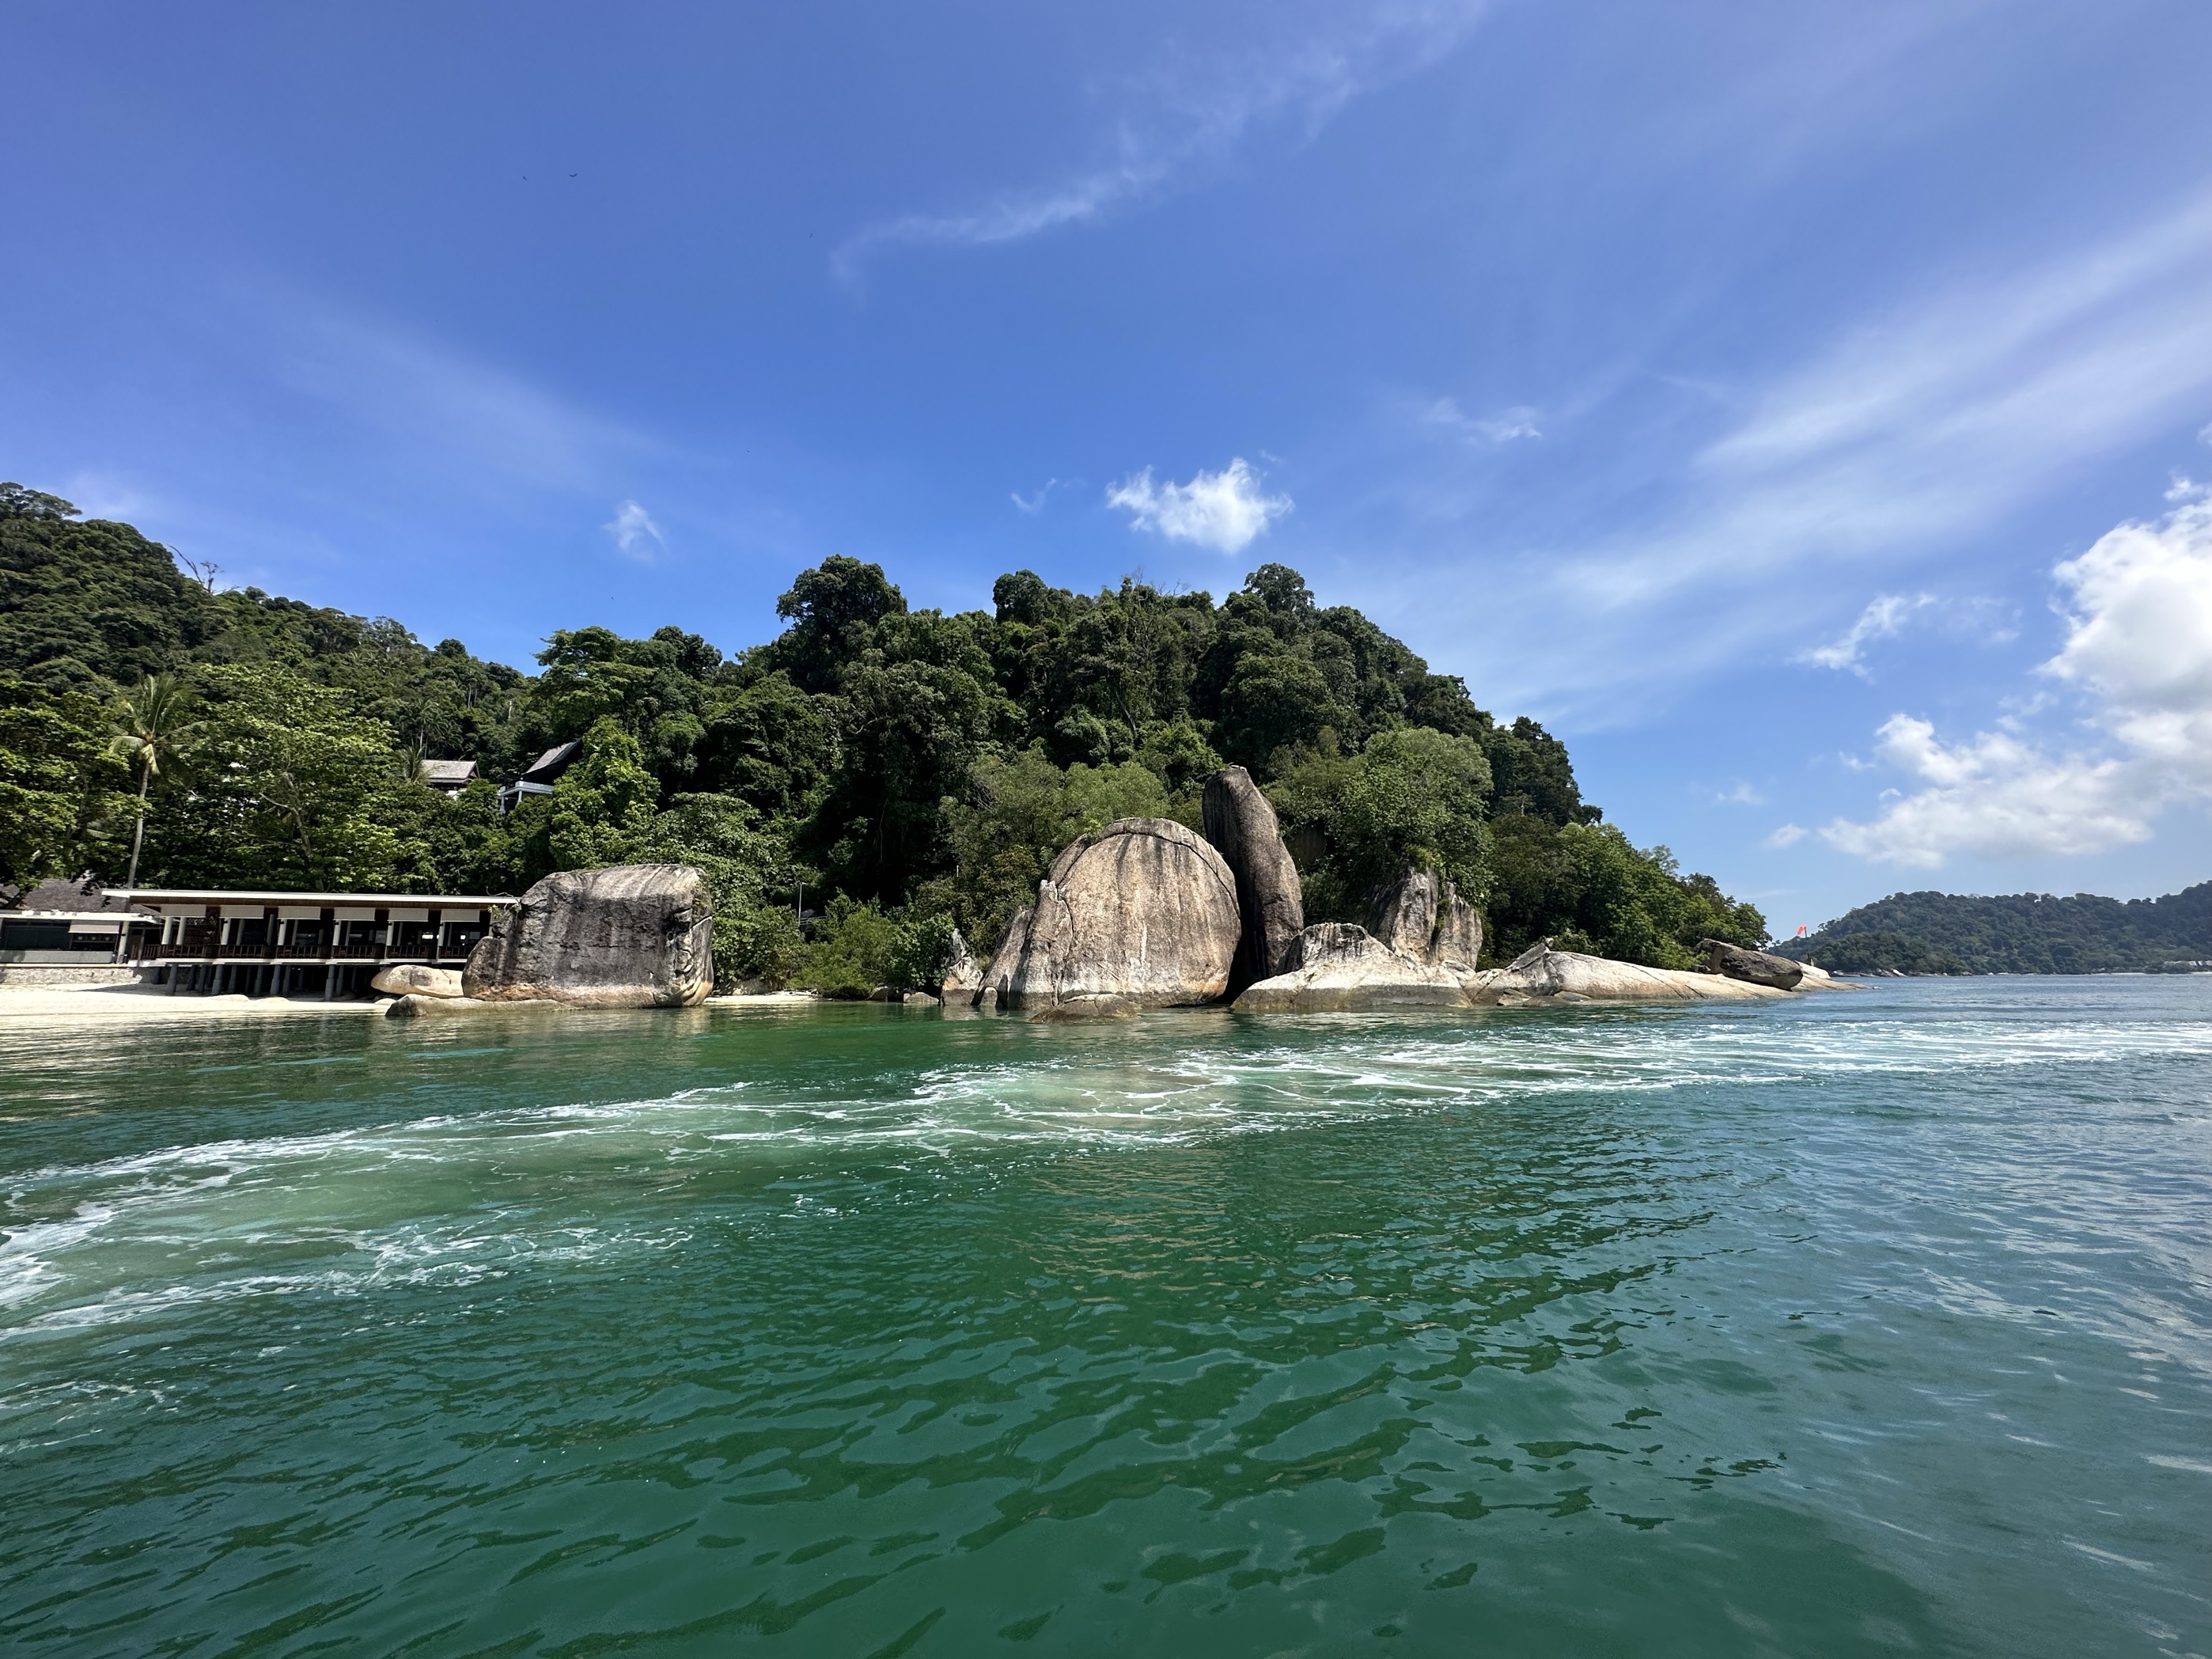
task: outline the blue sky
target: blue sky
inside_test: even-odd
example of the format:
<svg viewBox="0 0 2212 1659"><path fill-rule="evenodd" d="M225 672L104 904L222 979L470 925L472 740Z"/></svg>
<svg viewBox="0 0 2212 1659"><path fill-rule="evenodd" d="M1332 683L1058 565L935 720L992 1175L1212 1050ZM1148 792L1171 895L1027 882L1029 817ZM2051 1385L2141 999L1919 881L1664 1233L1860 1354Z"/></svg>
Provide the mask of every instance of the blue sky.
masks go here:
<svg viewBox="0 0 2212 1659"><path fill-rule="evenodd" d="M1027 4L228 7L22 4L9 9L9 210L0 236L0 472L139 526L237 582L375 614L520 665L555 626L682 624L732 650L767 636L791 575L833 551L881 561L915 604L975 607L1006 568L1093 587L1129 573L1223 594L1265 560L1300 568L1325 602L1359 605L1504 716L1529 712L1569 738L1589 794L1632 833L1758 900L1782 931L1899 888L2160 893L2212 874L2212 510L2191 481L2212 475L2212 11L2198 4L1803 3Z"/></svg>

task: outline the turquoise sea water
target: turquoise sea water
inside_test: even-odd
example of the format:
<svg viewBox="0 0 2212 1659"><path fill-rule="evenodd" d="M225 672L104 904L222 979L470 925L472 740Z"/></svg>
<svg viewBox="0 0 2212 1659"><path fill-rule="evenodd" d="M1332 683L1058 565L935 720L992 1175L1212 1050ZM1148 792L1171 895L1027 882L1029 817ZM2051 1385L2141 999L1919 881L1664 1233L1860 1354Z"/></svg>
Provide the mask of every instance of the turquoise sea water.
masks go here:
<svg viewBox="0 0 2212 1659"><path fill-rule="evenodd" d="M1263 1020L1197 1012L1074 1027L862 1006L401 1023L338 1017L88 1026L0 1022L0 1644L49 1655L1176 1654L2153 1655L2212 1651L2212 978L1911 981L1772 1006Z"/></svg>

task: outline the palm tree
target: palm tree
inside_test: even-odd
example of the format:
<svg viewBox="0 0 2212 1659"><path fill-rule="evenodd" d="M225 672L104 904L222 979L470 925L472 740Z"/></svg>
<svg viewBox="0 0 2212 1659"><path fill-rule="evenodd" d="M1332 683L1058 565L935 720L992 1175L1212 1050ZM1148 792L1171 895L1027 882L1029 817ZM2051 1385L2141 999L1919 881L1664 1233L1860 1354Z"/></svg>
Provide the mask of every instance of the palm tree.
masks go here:
<svg viewBox="0 0 2212 1659"><path fill-rule="evenodd" d="M138 769L137 810L126 887L135 889L151 778L161 771L163 763L179 761L189 752L201 732L202 723L192 717L196 706L189 694L167 673L145 677L137 688L118 699L107 752Z"/></svg>

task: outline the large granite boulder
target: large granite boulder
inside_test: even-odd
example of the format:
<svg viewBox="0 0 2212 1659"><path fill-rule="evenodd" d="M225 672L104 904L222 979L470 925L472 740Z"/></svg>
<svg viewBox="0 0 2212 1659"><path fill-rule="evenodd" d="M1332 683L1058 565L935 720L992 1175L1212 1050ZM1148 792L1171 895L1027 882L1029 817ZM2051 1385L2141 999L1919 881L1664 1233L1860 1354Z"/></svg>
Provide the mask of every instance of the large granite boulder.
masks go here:
<svg viewBox="0 0 2212 1659"><path fill-rule="evenodd" d="M1139 818L1117 821L1070 844L1039 886L1037 902L1014 930L1022 935L1018 959L1000 983L995 960L992 977L1002 1007L1035 1011L1088 998L1117 996L1139 1007L1182 1006L1214 1001L1224 994L1242 931L1234 876L1218 853L1196 833L1168 819Z"/></svg>
<svg viewBox="0 0 2212 1659"><path fill-rule="evenodd" d="M1729 978L1787 991L1796 989L1805 976L1802 965L1789 958L1710 939L1702 940L1698 947L1705 955L1709 970Z"/></svg>
<svg viewBox="0 0 2212 1659"><path fill-rule="evenodd" d="M1240 939L1231 972L1230 992L1232 996L1251 984L1285 972L1292 945L1304 928L1302 889L1297 867L1282 840L1276 812L1243 767L1232 765L1215 772L1205 781L1202 808L1205 837L1221 855L1234 877L1241 921Z"/></svg>
<svg viewBox="0 0 2212 1659"><path fill-rule="evenodd" d="M382 969L370 980L372 990L399 997L411 995L459 1000L465 995L460 971L421 964L396 964Z"/></svg>
<svg viewBox="0 0 2212 1659"><path fill-rule="evenodd" d="M1480 915L1456 891L1454 883L1432 869L1409 867L1394 882L1376 894L1369 909L1368 931L1388 949L1412 957L1429 964L1467 974L1478 966L1483 934Z"/></svg>
<svg viewBox="0 0 2212 1659"><path fill-rule="evenodd" d="M1292 944L1285 972L1251 985L1238 996L1233 1006L1239 1012L1346 1012L1468 1006L1470 1000L1460 973L1391 947L1354 923L1322 923L1305 929Z"/></svg>
<svg viewBox="0 0 2212 1659"><path fill-rule="evenodd" d="M713 905L704 878L697 870L683 865L641 865L556 873L540 881L498 919L471 954L463 976L468 997L484 1001L541 1000L599 1006L682 1006L702 1002L712 988Z"/></svg>
<svg viewBox="0 0 2212 1659"><path fill-rule="evenodd" d="M1469 975L1463 981L1474 1001L1510 1007L1603 1002L1693 1001L1705 1000L1755 1000L1788 996L1785 991L1711 974L1650 968L1579 953L1553 950L1547 939L1525 951L1507 967Z"/></svg>

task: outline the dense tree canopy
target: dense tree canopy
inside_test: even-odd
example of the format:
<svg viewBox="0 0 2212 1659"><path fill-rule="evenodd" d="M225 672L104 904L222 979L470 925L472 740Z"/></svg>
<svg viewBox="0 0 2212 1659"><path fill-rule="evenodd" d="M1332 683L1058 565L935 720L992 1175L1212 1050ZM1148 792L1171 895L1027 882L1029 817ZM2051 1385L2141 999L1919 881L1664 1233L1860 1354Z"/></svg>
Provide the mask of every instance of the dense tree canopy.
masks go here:
<svg viewBox="0 0 2212 1659"><path fill-rule="evenodd" d="M2172 962L2212 961L2212 881L2157 898L2126 901L2092 895L1959 896L1929 891L1896 894L1852 910L1810 935L1781 947L1786 953L1841 973L1891 969L1905 973L2078 973L2154 969Z"/></svg>
<svg viewBox="0 0 2212 1659"><path fill-rule="evenodd" d="M119 879L142 784L147 791L142 882L515 892L551 870L658 858L696 863L716 889L720 974L847 986L857 975L923 973L958 928L987 951L1068 839L1120 816L1165 815L1196 825L1203 778L1226 761L1246 765L1277 803L1316 920L1360 916L1376 887L1412 863L1440 869L1486 911L1499 956L1543 935L1635 960L1680 966L1703 935L1760 942L1765 921L1659 850L1640 851L1581 798L1565 747L1529 719L1502 725L1356 610L1319 606L1297 572L1265 564L1218 605L1206 592L1164 593L1135 579L1086 596L1019 570L998 580L990 611L914 611L880 566L837 556L799 575L778 605L783 632L734 656L675 626L634 640L595 625L555 632L530 674L477 659L457 640L426 647L403 626L193 579L129 526L82 520L67 502L11 483L0 495L0 881L88 870ZM170 674L194 743L152 774L118 761L123 693ZM552 790L501 811L497 789L547 749L574 740L582 755ZM475 759L480 781L451 799L420 781L424 757Z"/></svg>

